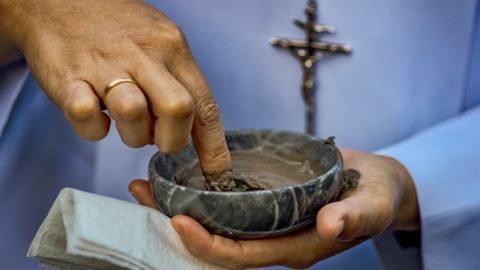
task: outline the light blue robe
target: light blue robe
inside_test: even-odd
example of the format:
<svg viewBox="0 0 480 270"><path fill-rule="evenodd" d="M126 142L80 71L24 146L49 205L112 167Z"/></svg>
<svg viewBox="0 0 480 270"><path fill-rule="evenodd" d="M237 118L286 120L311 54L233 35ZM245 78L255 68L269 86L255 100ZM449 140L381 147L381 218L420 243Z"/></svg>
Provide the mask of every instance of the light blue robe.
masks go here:
<svg viewBox="0 0 480 270"><path fill-rule="evenodd" d="M475 269L480 267L480 177L477 171L480 165L480 8L478 1L430 0L380 1L320 0L319 5L320 21L334 25L338 32L323 39L351 44L354 52L349 56L336 56L321 62L318 67L317 118L317 134L322 137L335 135L340 146L357 148L391 155L404 163L414 177L419 198L422 223L422 248L403 248L387 233L377 241L383 264L390 269L416 269L422 258L424 269ZM96 144L80 140L64 119L62 113L49 102L31 77L21 87L23 76L22 63L16 63L0 69L0 244L0 265L6 269L34 269L35 262L24 258L28 245L61 187L69 186L128 200L127 184L132 178L146 177L146 165L155 148L130 149L122 144L114 128L107 138ZM200 1L176 0L153 3L180 25L187 36L195 56L210 83L222 111L223 121L227 129L246 128L271 128L304 131L304 108L300 93L301 66L286 50L271 47L267 42L271 36L302 38L304 34L291 23L294 18L303 19L304 1L274 0L246 0L240 1L208 0ZM380 269L380 261L373 249L370 241L358 247L316 265L314 269Z"/></svg>

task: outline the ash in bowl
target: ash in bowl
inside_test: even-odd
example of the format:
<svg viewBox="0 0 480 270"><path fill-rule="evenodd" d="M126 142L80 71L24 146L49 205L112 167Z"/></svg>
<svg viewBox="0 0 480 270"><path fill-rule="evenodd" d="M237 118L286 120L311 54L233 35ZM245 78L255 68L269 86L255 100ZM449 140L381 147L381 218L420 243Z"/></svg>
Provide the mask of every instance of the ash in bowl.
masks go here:
<svg viewBox="0 0 480 270"><path fill-rule="evenodd" d="M248 151L235 151L231 152L233 167L233 179L235 186L229 191L238 192L271 189L291 185L300 184L312 178L316 175L324 174L324 170L315 172L311 167L308 160L300 161L295 161L280 157L266 154L257 149ZM198 160L196 160L175 174L172 180L176 184L201 190L206 190L205 183L205 178L202 173Z"/></svg>

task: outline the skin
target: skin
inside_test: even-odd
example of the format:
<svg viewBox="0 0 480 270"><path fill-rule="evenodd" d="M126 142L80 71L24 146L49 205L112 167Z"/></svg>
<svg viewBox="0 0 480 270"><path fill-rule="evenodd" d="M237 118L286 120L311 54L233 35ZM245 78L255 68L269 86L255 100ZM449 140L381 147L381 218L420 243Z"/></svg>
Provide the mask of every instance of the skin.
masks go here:
<svg viewBox="0 0 480 270"><path fill-rule="evenodd" d="M218 108L205 79L194 60L183 32L160 11L140 1L132 0L99 1L95 0L57 0L31 1L0 0L0 66L24 57L32 73L45 93L63 112L80 137L94 141L104 138L108 132L112 118L124 143L132 147L140 147L153 143L163 152L176 152L184 148L191 136L198 152L203 170L211 173L222 172L232 167ZM124 83L116 86L105 96L105 88L110 82L120 78L131 78L139 84ZM103 108L108 109L108 114L104 112Z"/></svg>
<svg viewBox="0 0 480 270"><path fill-rule="evenodd" d="M124 143L134 148L154 143L163 152L176 152L185 147L191 134L200 159L202 171L217 174L231 169L231 160L225 141L219 111L208 85L192 56L186 40L180 29L161 12L142 2L135 0L114 0L108 1L86 0L42 0L0 0L0 65L4 65L23 57L45 94L59 107L78 134L85 139L96 141L106 136L113 118ZM359 170L362 176L358 188L343 194L339 201L327 205L318 212L316 225L284 236L259 240L233 240L209 233L193 219L183 216L172 217L172 224L191 253L213 263L231 268L240 268L279 265L302 268L356 245L368 238L390 230L419 230L418 204L412 179L405 168L395 159L344 149L345 167ZM147 181L135 180L129 186L130 192L141 204L156 208ZM120 78L133 78L138 85L126 83L116 86L106 96L105 87L112 81ZM107 115L102 108L109 110Z"/></svg>
<svg viewBox="0 0 480 270"><path fill-rule="evenodd" d="M186 247L192 254L212 263L234 269L238 269L278 265L282 265L295 268L306 268L317 262L350 248L372 237L387 231L406 230L420 230L420 222L417 197L413 181L407 170L397 161L391 158L352 150L342 150L346 168L358 169L362 176L356 189L343 194L340 199L321 208L317 215L316 225L290 234L266 239L254 240L234 240L211 234L192 218L180 215L172 218L171 222ZM139 203L149 207L156 208L148 183L144 180L133 180L128 189Z"/></svg>

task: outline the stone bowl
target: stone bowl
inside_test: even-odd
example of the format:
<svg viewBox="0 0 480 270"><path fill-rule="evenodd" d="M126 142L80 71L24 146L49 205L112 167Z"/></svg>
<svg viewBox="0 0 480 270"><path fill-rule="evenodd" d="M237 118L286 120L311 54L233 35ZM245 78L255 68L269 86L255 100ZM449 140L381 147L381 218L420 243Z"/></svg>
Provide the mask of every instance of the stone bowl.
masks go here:
<svg viewBox="0 0 480 270"><path fill-rule="evenodd" d="M323 168L321 173L303 183L264 190L237 192L227 192L207 191L178 185L172 180L175 174L198 160L196 152L192 144L181 152L176 154L156 153L149 162L149 180L155 200L160 210L169 217L181 214L189 216L196 220L212 233L238 239L250 239L280 235L306 226L314 222L318 211L324 205L337 199L343 187L343 181L341 175L343 164L341 153L332 143L304 134L284 131L264 130L241 130L226 132L226 139L230 151L258 150L273 155L284 158L294 158L298 160L308 160L312 167Z"/></svg>

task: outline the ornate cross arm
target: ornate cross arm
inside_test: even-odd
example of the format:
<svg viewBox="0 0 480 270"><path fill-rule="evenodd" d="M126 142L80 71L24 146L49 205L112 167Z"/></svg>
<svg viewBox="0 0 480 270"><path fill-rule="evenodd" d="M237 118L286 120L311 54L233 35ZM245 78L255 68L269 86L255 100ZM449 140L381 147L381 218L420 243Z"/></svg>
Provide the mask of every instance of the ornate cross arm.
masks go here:
<svg viewBox="0 0 480 270"><path fill-rule="evenodd" d="M283 39L272 37L269 42L273 45L279 46L284 48L301 49L314 49L318 51L324 52L339 53L350 53L352 49L350 45L348 45L337 43L332 43L317 41L313 42L310 44L304 40L298 39Z"/></svg>

